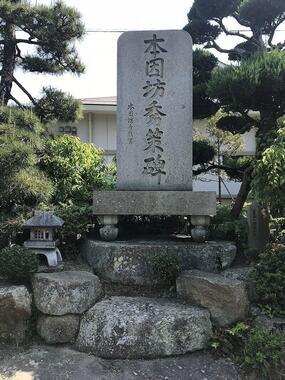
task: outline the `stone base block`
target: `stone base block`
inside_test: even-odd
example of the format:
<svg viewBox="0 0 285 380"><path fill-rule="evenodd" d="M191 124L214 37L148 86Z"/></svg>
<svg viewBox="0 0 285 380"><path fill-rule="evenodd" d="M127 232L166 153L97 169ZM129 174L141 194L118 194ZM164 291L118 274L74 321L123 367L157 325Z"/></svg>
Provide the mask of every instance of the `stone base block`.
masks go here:
<svg viewBox="0 0 285 380"><path fill-rule="evenodd" d="M249 302L245 282L227 278L219 274L208 273L196 270L190 270L182 273L177 279L177 293L185 300L191 304L195 304L209 309L213 323L218 326L227 326L237 321L247 318L249 311Z"/></svg>
<svg viewBox="0 0 285 380"><path fill-rule="evenodd" d="M37 322L37 331L40 336L44 339L46 343L50 344L65 343L74 342L78 333L80 317L79 315L50 316L46 315L41 315Z"/></svg>
<svg viewBox="0 0 285 380"><path fill-rule="evenodd" d="M93 211L95 215L170 215L190 215L207 216L216 214L216 192L210 192L176 191L118 191L95 191L93 198Z"/></svg>
<svg viewBox="0 0 285 380"><path fill-rule="evenodd" d="M131 358L152 358L182 354L206 348L212 331L209 312L205 309L162 300L139 297L113 297L98 303L87 312L82 319L76 345L79 350L92 353L103 358L120 358L124 359Z"/></svg>
<svg viewBox="0 0 285 380"><path fill-rule="evenodd" d="M173 240L141 241L125 241L105 242L97 240L86 239L81 248L82 253L94 270L97 275L107 281L124 285L155 286L161 286L165 284L165 271L172 271L172 266L178 263L180 271L194 268L210 272L217 272L230 266L235 257L236 251L236 246L229 242L218 242L196 243L191 242L184 239Z"/></svg>

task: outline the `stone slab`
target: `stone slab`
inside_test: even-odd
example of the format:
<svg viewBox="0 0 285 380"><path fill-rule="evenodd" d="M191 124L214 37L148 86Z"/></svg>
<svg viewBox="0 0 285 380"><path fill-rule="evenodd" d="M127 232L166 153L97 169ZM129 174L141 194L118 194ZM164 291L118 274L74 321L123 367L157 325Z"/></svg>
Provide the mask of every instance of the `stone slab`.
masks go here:
<svg viewBox="0 0 285 380"><path fill-rule="evenodd" d="M177 263L182 267L178 270L185 270L195 268L211 272L217 272L230 266L235 257L236 251L235 245L229 242L217 242L195 243L185 239L169 240L138 240L106 242L98 240L85 239L81 247L81 252L88 262L93 268L95 273L101 278L107 281L124 285L157 286L161 286L165 285L164 274L159 272L159 265L161 262L162 267L171 269L171 263Z"/></svg>
<svg viewBox="0 0 285 380"><path fill-rule="evenodd" d="M221 357L217 355L213 355L208 351L197 351L193 353L179 356L150 360L111 360L103 359L81 352L76 351L68 347L59 347L43 345L33 345L28 347L10 347L6 345L0 347L0 380L121 380L239 380L244 380L240 367L229 358Z"/></svg>
<svg viewBox="0 0 285 380"><path fill-rule="evenodd" d="M233 323L247 318L249 313L249 302L246 289L246 284L242 281L227 278L219 274L208 273L197 270L189 270L182 273L177 279L176 283L177 293L185 300L191 304L195 304L206 308L210 311L212 320L214 325L221 327L227 326Z"/></svg>
<svg viewBox="0 0 285 380"><path fill-rule="evenodd" d="M92 353L98 356L109 359L118 358L126 359L135 358L153 358L183 354L206 348L212 332L212 327L208 310L198 307L185 305L160 299L137 297L112 297L98 303L85 314L82 319L76 345L79 350Z"/></svg>
<svg viewBox="0 0 285 380"><path fill-rule="evenodd" d="M118 190L192 190L192 40L187 32L180 30L160 30L158 31L135 31L123 33L118 42L118 117L117 140L117 161L118 165L117 186Z"/></svg>
<svg viewBox="0 0 285 380"><path fill-rule="evenodd" d="M93 199L93 213L96 215L182 215L216 215L216 192L202 192L180 191L95 191Z"/></svg>

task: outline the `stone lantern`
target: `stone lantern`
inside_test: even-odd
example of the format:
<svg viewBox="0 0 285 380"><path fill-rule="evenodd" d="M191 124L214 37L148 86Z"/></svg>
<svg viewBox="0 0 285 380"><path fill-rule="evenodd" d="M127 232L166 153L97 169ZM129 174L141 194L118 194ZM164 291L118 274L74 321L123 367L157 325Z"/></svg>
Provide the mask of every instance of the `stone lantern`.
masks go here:
<svg viewBox="0 0 285 380"><path fill-rule="evenodd" d="M22 227L26 229L30 229L30 240L24 242L24 247L31 250L37 254L40 254L46 256L49 267L57 267L62 261L62 257L60 252L57 246L59 242L56 238L55 230L63 225L64 221L58 217L54 215L51 211L34 211L34 215L29 220L28 219Z"/></svg>

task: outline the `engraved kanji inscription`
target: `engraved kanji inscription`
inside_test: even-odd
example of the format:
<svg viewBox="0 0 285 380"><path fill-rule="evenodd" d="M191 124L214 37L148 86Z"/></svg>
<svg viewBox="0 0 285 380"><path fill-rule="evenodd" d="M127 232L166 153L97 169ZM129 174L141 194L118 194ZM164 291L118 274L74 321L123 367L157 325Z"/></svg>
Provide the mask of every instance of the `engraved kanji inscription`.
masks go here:
<svg viewBox="0 0 285 380"><path fill-rule="evenodd" d="M129 144L132 144L133 142L133 136L134 118L134 112L135 108L133 103L130 103L128 106L128 140Z"/></svg>
<svg viewBox="0 0 285 380"><path fill-rule="evenodd" d="M148 118L147 123L148 125L153 123L154 124L157 126L159 126L161 122L162 118L166 116L166 114L162 112L162 106L155 100L145 108L146 113L143 115Z"/></svg>
<svg viewBox="0 0 285 380"><path fill-rule="evenodd" d="M165 161L159 153L156 158L154 157L150 157L145 159L144 161L145 165L144 167L143 174L146 174L154 176L163 175L161 174L165 175L167 173L164 171Z"/></svg>
<svg viewBox="0 0 285 380"><path fill-rule="evenodd" d="M149 77L159 77L163 78L164 74L164 59L162 58L156 58L146 62L146 75Z"/></svg>
<svg viewBox="0 0 285 380"><path fill-rule="evenodd" d="M149 40L144 40L144 43L149 45L145 51L145 53L149 53L153 55L155 58L160 52L165 53L168 51L162 47L159 43L161 43L165 41L165 40L161 38L157 38L157 34L153 34L153 38Z"/></svg>
<svg viewBox="0 0 285 380"><path fill-rule="evenodd" d="M149 129L149 130L146 135L147 143L147 147L143 150L148 151L152 151L150 152L155 153L156 149L160 151L161 152L163 152L163 148L161 146L161 140L163 133L159 128L155 128L155 130Z"/></svg>
<svg viewBox="0 0 285 380"><path fill-rule="evenodd" d="M165 88L166 83L161 81L160 79L156 79L156 82L152 82L148 80L147 79L146 84L143 88L145 91L143 95L145 97L153 98L154 97L158 96L162 97L164 96Z"/></svg>

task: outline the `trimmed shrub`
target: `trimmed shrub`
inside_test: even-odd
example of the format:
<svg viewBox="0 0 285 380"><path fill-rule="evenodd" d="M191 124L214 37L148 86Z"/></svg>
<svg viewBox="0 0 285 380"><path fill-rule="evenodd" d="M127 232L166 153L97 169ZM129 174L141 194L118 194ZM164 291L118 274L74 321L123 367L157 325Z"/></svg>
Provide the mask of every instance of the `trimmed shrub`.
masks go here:
<svg viewBox="0 0 285 380"><path fill-rule="evenodd" d="M3 248L0 252L0 272L2 276L10 281L15 282L25 282L29 281L31 274L37 272L38 268L38 258L36 254L29 250L28 250L21 246L13 245L15 246L7 247Z"/></svg>
<svg viewBox="0 0 285 380"><path fill-rule="evenodd" d="M258 256L253 274L257 295L260 303L268 308L269 307L274 315L278 315L285 316L285 245L281 244L273 244Z"/></svg>

